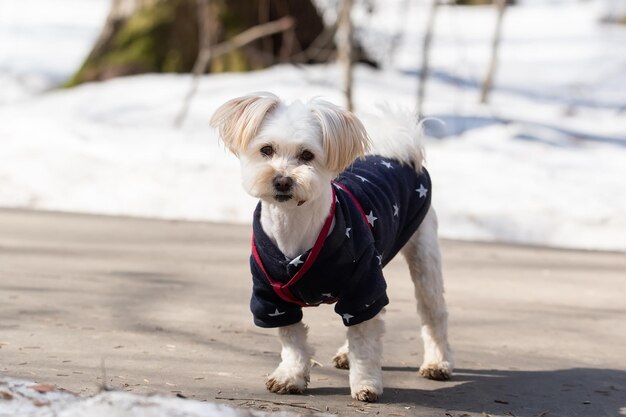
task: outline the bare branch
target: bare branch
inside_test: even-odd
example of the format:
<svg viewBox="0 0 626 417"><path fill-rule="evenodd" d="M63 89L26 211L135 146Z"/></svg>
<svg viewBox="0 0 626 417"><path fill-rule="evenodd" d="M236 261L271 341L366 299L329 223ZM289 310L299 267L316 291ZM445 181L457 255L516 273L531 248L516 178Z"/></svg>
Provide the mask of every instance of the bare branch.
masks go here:
<svg viewBox="0 0 626 417"><path fill-rule="evenodd" d="M253 27L237 35L228 41L219 44L212 48L208 57L206 57L207 62L216 57L230 52L233 50L238 49L260 38L288 30L294 25L295 21L291 16L286 16L277 20Z"/></svg>
<svg viewBox="0 0 626 417"><path fill-rule="evenodd" d="M191 102L198 88L200 77L206 70L211 60L219 56L223 55L247 45L263 37L288 30L295 24L295 20L291 16L287 16L277 20L263 24L255 26L240 33L229 40L214 46L201 49L194 68L191 87L184 99L182 107L174 122L175 126L181 126L187 114Z"/></svg>

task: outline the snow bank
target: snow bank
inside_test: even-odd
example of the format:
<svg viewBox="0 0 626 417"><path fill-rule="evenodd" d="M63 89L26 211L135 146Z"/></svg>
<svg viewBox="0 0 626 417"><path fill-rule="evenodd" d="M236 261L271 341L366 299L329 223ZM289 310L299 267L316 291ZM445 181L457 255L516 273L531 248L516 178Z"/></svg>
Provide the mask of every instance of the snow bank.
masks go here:
<svg viewBox="0 0 626 417"><path fill-rule="evenodd" d="M0 417L141 417L263 417L267 416L280 417L313 416L325 416L321 414L306 411L297 413L283 412L266 412L248 409L237 409L218 404L158 395L139 395L125 392L105 391L88 398L82 398L52 386L0 376Z"/></svg>
<svg viewBox="0 0 626 417"><path fill-rule="evenodd" d="M5 0L0 3L0 105L11 103L39 92L51 89L62 83L78 68L94 42L105 19L109 4L108 0L53 0Z"/></svg>

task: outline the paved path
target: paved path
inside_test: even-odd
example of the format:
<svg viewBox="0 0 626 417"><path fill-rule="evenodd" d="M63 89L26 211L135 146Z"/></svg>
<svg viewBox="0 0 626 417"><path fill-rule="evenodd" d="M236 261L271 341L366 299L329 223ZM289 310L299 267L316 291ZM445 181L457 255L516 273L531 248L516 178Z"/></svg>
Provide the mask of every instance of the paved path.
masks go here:
<svg viewBox="0 0 626 417"><path fill-rule="evenodd" d="M95 393L106 375L107 386L137 392L173 392L192 398L251 407L296 411L308 407L348 416L374 415L391 416L491 416L597 417L626 415L626 255L613 253L597 253L443 241L451 340L456 353L457 370L451 382L421 380L416 373L422 352L410 278L400 258L386 269L391 304L388 309L384 367L385 391L383 402L367 406L350 400L346 372L330 367L330 358L343 340L344 329L330 307L306 310L305 316L321 367L313 368L308 395L278 396L265 392L264 377L277 364L279 347L273 331L254 328L248 309L250 286L248 269L249 229L243 226L147 220L0 210L0 374L56 384L77 393Z"/></svg>

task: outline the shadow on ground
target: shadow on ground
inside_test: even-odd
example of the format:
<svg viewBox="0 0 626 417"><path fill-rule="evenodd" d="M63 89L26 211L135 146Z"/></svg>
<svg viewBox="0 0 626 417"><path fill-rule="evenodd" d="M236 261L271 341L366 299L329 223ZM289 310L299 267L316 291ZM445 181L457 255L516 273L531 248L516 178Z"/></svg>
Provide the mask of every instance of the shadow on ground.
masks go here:
<svg viewBox="0 0 626 417"><path fill-rule="evenodd" d="M457 417L469 413L483 416L483 413L521 417L610 417L626 415L626 372L607 369L576 368L548 371L482 370L460 369L456 371L451 383L456 382L453 386L432 390L386 387L380 404L394 404L409 407L428 407L442 410L441 415ZM322 397L326 395L349 395L348 388L313 388L308 393ZM385 367L384 372L405 372L413 379L418 369L409 367Z"/></svg>

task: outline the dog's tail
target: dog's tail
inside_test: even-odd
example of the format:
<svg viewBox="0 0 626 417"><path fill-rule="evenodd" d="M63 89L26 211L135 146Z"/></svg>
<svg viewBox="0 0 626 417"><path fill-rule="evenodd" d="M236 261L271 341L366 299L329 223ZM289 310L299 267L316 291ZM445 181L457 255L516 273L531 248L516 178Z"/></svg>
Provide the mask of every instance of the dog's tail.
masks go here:
<svg viewBox="0 0 626 417"><path fill-rule="evenodd" d="M423 166L425 155L423 144L423 133L421 125L410 111L393 109L387 105L380 105L377 114L365 114L360 117L371 139L371 145L369 153L391 158L413 166L419 172Z"/></svg>

